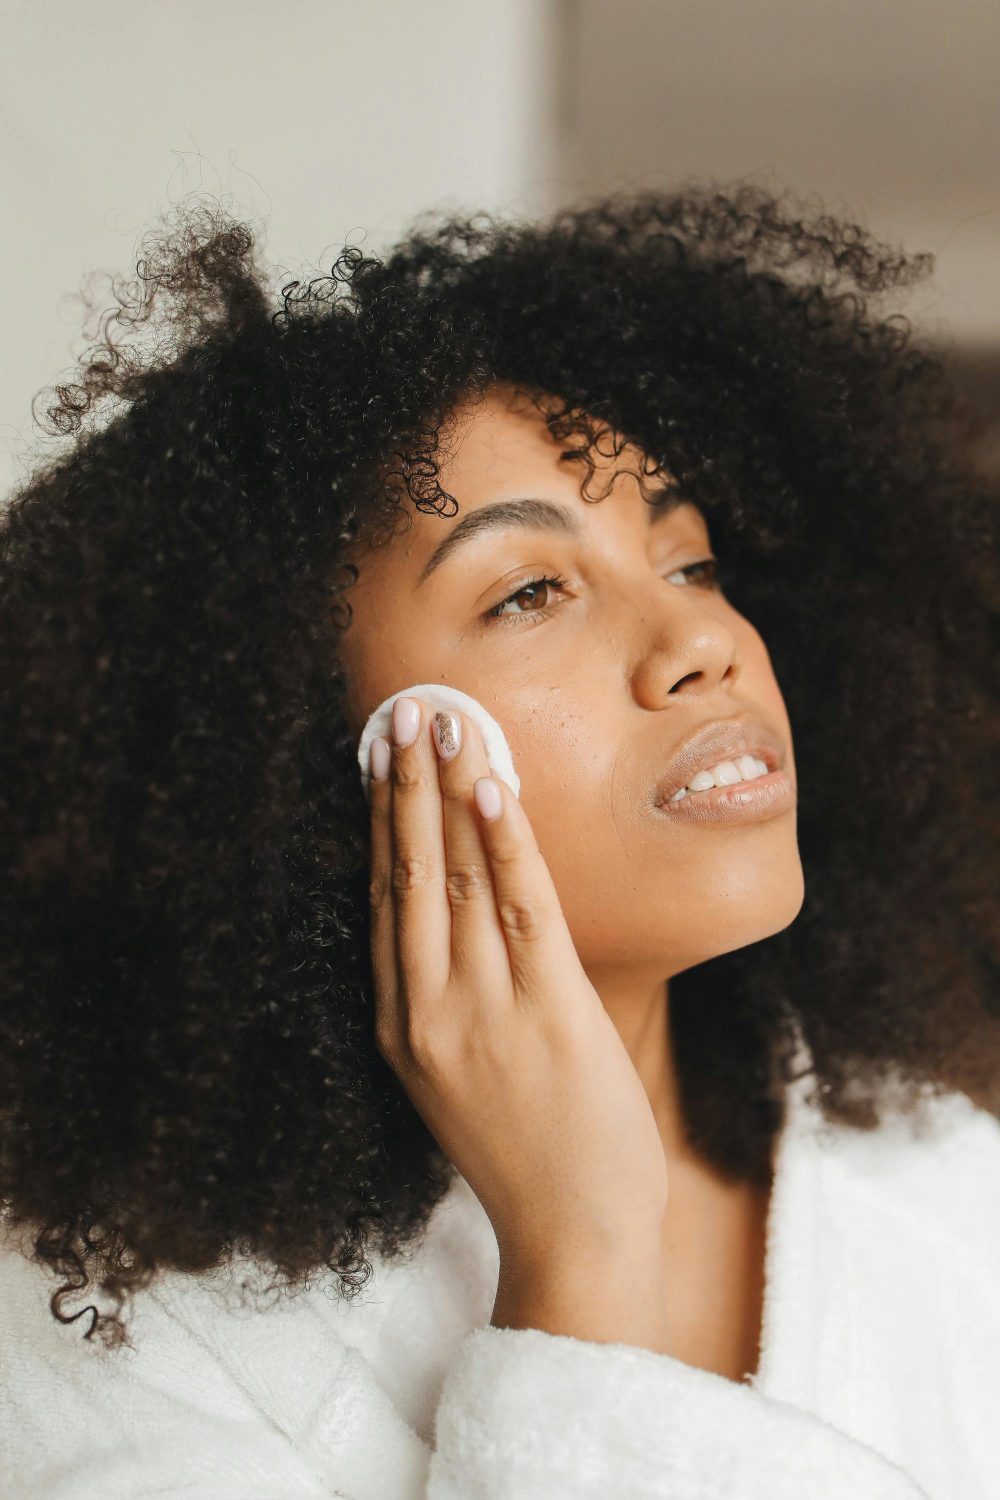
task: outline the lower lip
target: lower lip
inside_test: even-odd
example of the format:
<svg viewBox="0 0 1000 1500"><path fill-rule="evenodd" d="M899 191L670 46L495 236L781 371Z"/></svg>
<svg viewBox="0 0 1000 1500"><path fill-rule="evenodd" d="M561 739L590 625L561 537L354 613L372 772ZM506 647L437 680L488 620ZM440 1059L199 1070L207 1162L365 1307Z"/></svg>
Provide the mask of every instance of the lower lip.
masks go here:
<svg viewBox="0 0 1000 1500"><path fill-rule="evenodd" d="M690 793L677 801L658 804L657 809L672 820L697 823L715 823L734 824L762 821L788 811L796 805L797 793L795 784L786 771L778 769L751 781L713 787L698 793Z"/></svg>

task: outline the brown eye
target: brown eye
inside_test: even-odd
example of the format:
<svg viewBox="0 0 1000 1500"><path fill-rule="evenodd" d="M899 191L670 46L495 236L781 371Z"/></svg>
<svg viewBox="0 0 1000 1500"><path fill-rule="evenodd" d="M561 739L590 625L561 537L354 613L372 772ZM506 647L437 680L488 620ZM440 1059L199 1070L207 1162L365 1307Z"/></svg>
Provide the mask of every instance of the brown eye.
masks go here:
<svg viewBox="0 0 1000 1500"><path fill-rule="evenodd" d="M544 576L531 579L523 583L496 606L487 611L484 618L508 620L526 617L545 612L541 607L517 612L512 615L503 614L506 605L515 601L523 594L545 586L561 589L566 586L566 579L556 576Z"/></svg>
<svg viewBox="0 0 1000 1500"><path fill-rule="evenodd" d="M708 558L685 566L668 575L668 579L674 577L676 573L683 575L694 575L694 581L702 585L712 588L717 588L721 586L721 571L719 561L714 558Z"/></svg>
<svg viewBox="0 0 1000 1500"><path fill-rule="evenodd" d="M540 606L505 614L506 606L515 602L523 595L542 588L562 589L566 587L566 579L553 575L532 578L522 583L503 600L484 614L483 619L488 622L498 620L507 625L521 620L544 617L551 611L548 607ZM698 586L721 591L721 569L717 558L708 558L689 564L665 576L669 580L678 575Z"/></svg>

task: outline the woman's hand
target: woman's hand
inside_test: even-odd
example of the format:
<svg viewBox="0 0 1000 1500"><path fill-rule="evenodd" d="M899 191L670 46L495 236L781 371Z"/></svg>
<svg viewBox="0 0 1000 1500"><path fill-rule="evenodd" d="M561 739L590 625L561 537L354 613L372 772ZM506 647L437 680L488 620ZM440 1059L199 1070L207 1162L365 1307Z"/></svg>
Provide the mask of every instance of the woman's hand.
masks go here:
<svg viewBox="0 0 1000 1500"><path fill-rule="evenodd" d="M379 780L376 741L371 784L371 960L376 991L376 1043L436 1139L473 1189L492 1222L503 1258L509 1255L520 1265L540 1263L556 1249L581 1263L597 1249L605 1254L628 1238L657 1244L669 1194L665 1156L648 1098L620 1037L580 964L553 883L523 808L507 785L491 778L503 808L498 819L485 818L473 798L474 783L489 775L484 745L475 722L458 712L462 743L454 759L441 760L433 738L429 706L415 699L396 701L395 726L407 700L420 708L416 738L408 745L381 743L390 774Z"/></svg>

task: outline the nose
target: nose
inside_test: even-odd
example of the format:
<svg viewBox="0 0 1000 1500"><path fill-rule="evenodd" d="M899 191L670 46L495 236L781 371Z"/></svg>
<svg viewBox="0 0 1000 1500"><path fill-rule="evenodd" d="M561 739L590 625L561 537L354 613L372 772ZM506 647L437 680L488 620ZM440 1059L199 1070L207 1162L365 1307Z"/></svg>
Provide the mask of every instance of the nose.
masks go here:
<svg viewBox="0 0 1000 1500"><path fill-rule="evenodd" d="M659 708L672 695L713 692L721 686L730 690L738 679L740 671L739 647L734 631L712 604L704 600L678 600L675 596L664 600L661 595L643 611L637 625L638 654L633 674L633 693L638 704L653 709Z"/></svg>

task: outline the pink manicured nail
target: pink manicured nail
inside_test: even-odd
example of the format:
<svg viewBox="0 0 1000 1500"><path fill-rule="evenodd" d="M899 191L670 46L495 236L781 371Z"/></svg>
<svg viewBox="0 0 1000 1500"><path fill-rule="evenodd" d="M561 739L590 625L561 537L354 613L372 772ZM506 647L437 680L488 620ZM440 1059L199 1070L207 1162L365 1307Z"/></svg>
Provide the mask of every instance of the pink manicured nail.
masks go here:
<svg viewBox="0 0 1000 1500"><path fill-rule="evenodd" d="M420 709L419 702L411 698L403 697L395 700L392 710L392 723L393 737L397 746L408 746L415 740L420 726Z"/></svg>
<svg viewBox="0 0 1000 1500"><path fill-rule="evenodd" d="M499 817L502 811L502 798L497 784L492 778L484 777L476 780L473 790L476 802L482 815L489 820Z"/></svg>
<svg viewBox="0 0 1000 1500"><path fill-rule="evenodd" d="M378 780L385 779L388 775L390 767L391 751L388 741L384 737L376 736L372 741L370 747L370 773L373 778Z"/></svg>

